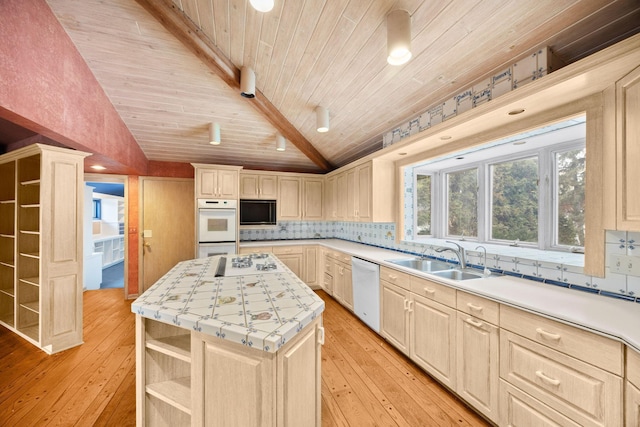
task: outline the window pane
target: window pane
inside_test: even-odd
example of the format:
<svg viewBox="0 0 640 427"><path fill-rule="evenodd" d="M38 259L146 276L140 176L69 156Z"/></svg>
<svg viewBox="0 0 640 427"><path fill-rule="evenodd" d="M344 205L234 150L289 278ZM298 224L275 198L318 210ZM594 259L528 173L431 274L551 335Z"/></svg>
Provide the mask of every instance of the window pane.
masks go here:
<svg viewBox="0 0 640 427"><path fill-rule="evenodd" d="M432 177L429 175L424 175L418 174L416 178L417 179L416 198L416 223L417 235L431 235L431 211Z"/></svg>
<svg viewBox="0 0 640 427"><path fill-rule="evenodd" d="M447 212L448 224L447 235L460 236L477 237L478 222L477 217L477 194L478 182L477 169L473 169L447 174L448 214Z"/></svg>
<svg viewBox="0 0 640 427"><path fill-rule="evenodd" d="M492 220L491 235L492 239L529 242L538 242L538 159L535 157L491 165L492 193L492 209L491 216Z"/></svg>
<svg viewBox="0 0 640 427"><path fill-rule="evenodd" d="M584 246L584 231L585 171L586 149L584 148L564 152L556 153L557 181L557 237L559 245L576 246Z"/></svg>

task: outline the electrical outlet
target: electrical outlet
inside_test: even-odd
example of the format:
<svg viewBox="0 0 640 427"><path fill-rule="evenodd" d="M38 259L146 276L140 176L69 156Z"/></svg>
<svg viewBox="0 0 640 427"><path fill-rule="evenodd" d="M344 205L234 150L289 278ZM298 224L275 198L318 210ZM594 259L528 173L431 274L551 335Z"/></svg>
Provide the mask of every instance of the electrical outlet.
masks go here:
<svg viewBox="0 0 640 427"><path fill-rule="evenodd" d="M610 268L611 272L621 274L635 276L640 276L640 257L631 256L619 254L610 254Z"/></svg>

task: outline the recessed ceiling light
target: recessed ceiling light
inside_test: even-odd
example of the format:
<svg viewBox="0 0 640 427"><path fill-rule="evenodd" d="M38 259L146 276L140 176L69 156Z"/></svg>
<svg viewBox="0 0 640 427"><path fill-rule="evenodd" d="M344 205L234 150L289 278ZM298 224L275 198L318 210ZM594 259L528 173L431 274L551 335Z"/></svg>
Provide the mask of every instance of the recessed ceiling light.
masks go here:
<svg viewBox="0 0 640 427"><path fill-rule="evenodd" d="M458 156L460 157L456 157L456 160L462 160L466 157L462 156Z"/></svg>
<svg viewBox="0 0 640 427"><path fill-rule="evenodd" d="M407 153L405 152L401 152L399 153L398 154L398 155L403 156L407 155Z"/></svg>
<svg viewBox="0 0 640 427"><path fill-rule="evenodd" d="M522 109L517 109L508 112L508 115L517 115L522 113L526 110Z"/></svg>
<svg viewBox="0 0 640 427"><path fill-rule="evenodd" d="M94 165L90 166L92 169L97 170L105 170L106 168L106 167L99 165Z"/></svg>
<svg viewBox="0 0 640 427"><path fill-rule="evenodd" d="M523 145L527 143L527 141L517 141L512 144L514 145Z"/></svg>
<svg viewBox="0 0 640 427"><path fill-rule="evenodd" d="M448 140L452 138L452 137L448 135L443 135L445 136L441 136L440 139L443 140Z"/></svg>

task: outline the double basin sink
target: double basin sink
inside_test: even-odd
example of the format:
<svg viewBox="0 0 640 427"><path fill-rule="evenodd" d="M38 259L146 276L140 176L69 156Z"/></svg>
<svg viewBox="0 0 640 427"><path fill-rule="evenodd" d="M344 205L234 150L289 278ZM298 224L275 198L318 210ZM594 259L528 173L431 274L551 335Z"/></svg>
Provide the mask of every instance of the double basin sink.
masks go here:
<svg viewBox="0 0 640 427"><path fill-rule="evenodd" d="M466 280L484 278L483 274L476 270L455 268L452 264L441 261L418 258L413 258L411 259L389 260L387 261L404 267L405 267L432 274L438 277L454 280Z"/></svg>

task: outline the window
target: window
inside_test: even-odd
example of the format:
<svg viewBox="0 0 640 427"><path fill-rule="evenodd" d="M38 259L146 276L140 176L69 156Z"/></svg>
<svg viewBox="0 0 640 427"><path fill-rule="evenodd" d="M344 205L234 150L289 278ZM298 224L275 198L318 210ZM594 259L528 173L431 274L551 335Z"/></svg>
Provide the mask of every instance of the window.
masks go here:
<svg viewBox="0 0 640 427"><path fill-rule="evenodd" d="M488 144L484 147L474 147L464 152L453 153L413 166L414 187L406 191L406 197L413 201L414 211L407 214L408 232L417 240L431 237L441 239L465 239L473 241L524 246L541 249L580 250L584 245L586 151L585 147L586 129L584 116L572 119Z"/></svg>
<svg viewBox="0 0 640 427"><path fill-rule="evenodd" d="M101 219L101 199L93 199L93 219Z"/></svg>
<svg viewBox="0 0 640 427"><path fill-rule="evenodd" d="M556 192L554 210L556 238L555 244L562 246L574 246L583 247L585 232L584 226L585 186L585 171L586 151L585 147L554 153L555 162Z"/></svg>
<svg viewBox="0 0 640 427"><path fill-rule="evenodd" d="M416 225L417 235L424 236L432 234L431 230L432 226L431 212L432 194L432 175L417 174L416 179L416 209Z"/></svg>
<svg viewBox="0 0 640 427"><path fill-rule="evenodd" d="M478 220L477 216L478 206L478 170L474 168L462 171L453 172L446 175L447 185L447 235L452 236L477 237L478 229Z"/></svg>
<svg viewBox="0 0 640 427"><path fill-rule="evenodd" d="M538 208L539 202L538 179L538 156L529 158L521 159L490 165L491 189L491 240L497 240L530 242L534 243L538 241Z"/></svg>

